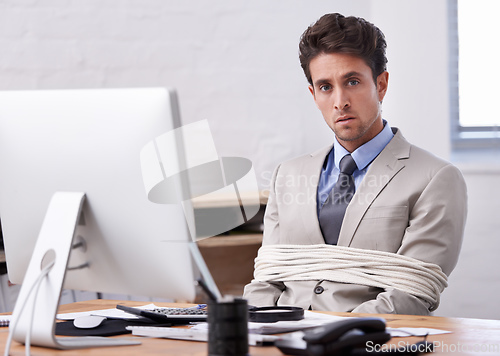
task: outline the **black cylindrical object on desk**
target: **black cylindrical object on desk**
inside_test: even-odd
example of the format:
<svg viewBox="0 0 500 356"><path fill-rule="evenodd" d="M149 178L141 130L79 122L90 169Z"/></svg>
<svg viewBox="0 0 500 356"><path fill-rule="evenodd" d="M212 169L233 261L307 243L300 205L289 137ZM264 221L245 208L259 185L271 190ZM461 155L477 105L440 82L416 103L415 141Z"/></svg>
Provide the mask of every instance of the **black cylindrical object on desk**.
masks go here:
<svg viewBox="0 0 500 356"><path fill-rule="evenodd" d="M245 356L249 354L248 337L248 305L246 299L236 298L228 301L210 301L208 304L208 324L209 328L208 337L208 352L209 356Z"/></svg>

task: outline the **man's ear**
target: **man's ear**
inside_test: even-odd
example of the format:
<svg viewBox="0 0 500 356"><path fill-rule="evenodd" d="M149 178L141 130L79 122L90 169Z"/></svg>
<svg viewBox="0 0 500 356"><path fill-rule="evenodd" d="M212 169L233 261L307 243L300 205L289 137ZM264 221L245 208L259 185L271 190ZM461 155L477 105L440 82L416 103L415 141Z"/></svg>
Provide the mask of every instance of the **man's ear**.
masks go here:
<svg viewBox="0 0 500 356"><path fill-rule="evenodd" d="M310 91L312 95L317 108L319 109L318 103L316 101L316 95L314 91L314 87L311 85L309 85L309 91Z"/></svg>
<svg viewBox="0 0 500 356"><path fill-rule="evenodd" d="M384 98L387 91L388 86L389 74L387 71L383 71L377 78L377 89L379 100L379 102L382 102Z"/></svg>
<svg viewBox="0 0 500 356"><path fill-rule="evenodd" d="M319 108L317 103L316 100L314 88L312 85L309 85L308 87L310 92L312 95L314 100L317 107Z"/></svg>
<svg viewBox="0 0 500 356"><path fill-rule="evenodd" d="M309 90L313 96L313 98L315 98L314 87L311 85L308 86Z"/></svg>

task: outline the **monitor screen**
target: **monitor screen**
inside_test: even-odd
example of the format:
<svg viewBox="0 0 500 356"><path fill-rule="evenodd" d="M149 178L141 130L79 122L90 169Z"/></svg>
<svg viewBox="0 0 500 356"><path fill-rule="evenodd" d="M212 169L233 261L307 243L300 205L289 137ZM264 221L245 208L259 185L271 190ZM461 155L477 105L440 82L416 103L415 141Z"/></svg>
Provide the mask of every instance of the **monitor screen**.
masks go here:
<svg viewBox="0 0 500 356"><path fill-rule="evenodd" d="M140 88L136 89L97 89L0 92L0 215L4 239L8 273L11 281L18 284L22 282L50 201L55 192L84 192L86 198L73 243L84 242L72 251L66 274L64 288L156 297L190 301L195 297L194 277L197 272L187 244L193 243L187 227L185 214L180 204L159 204L149 201L141 173L140 152L145 145L156 137L180 125L175 92L165 88Z"/></svg>

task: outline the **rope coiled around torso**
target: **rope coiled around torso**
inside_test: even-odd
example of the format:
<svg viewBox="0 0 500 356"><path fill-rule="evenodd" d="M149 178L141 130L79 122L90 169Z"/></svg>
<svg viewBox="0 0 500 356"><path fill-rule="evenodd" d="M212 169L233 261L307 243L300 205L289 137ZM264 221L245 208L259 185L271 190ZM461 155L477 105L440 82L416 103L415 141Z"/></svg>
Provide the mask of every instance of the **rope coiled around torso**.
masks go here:
<svg viewBox="0 0 500 356"><path fill-rule="evenodd" d="M278 281L283 282L293 281L324 280L336 282L356 284L387 289L396 289L417 297L421 298L429 303L431 311L436 309L439 304L440 293L447 287L447 277L437 264L425 262L406 256L388 252L362 249L324 244L315 245L265 245L260 248L255 263L254 280L264 282Z"/></svg>

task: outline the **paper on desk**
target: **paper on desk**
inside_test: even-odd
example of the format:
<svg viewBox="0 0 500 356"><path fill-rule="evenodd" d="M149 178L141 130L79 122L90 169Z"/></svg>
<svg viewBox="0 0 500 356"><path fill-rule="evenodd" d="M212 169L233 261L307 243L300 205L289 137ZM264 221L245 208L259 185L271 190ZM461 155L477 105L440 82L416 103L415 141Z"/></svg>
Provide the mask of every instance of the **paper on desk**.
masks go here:
<svg viewBox="0 0 500 356"><path fill-rule="evenodd" d="M409 327L391 328L389 327L385 329L391 334L391 337L402 337L417 336L436 335L440 334L453 333L450 331L442 330L438 329L426 328L413 328Z"/></svg>
<svg viewBox="0 0 500 356"><path fill-rule="evenodd" d="M208 339L208 331L207 324L199 324L189 328L158 327L142 326L130 326L126 328L131 331L133 335L137 336L163 338L206 342ZM397 337L420 336L451 333L448 331L426 328L387 328L392 337ZM249 333L249 345L253 346L262 345L274 342L277 339L282 337L280 336L255 334ZM286 338L296 338L301 340L304 335L302 331L287 333Z"/></svg>
<svg viewBox="0 0 500 356"><path fill-rule="evenodd" d="M126 329L132 332L133 335L147 337L166 338L187 340L196 341L208 341L208 329L202 330L198 330L191 328L184 328L162 327L140 326L127 326Z"/></svg>
<svg viewBox="0 0 500 356"><path fill-rule="evenodd" d="M92 315L99 316L103 316L108 318L117 319L138 319L139 317L118 309L114 308L110 309L106 309L90 311L83 312L67 313L57 314L57 319L62 320L73 320L79 317ZM144 305L136 308L138 308L147 310L151 310L157 307L156 305L151 303L151 304Z"/></svg>
<svg viewBox="0 0 500 356"><path fill-rule="evenodd" d="M305 311L303 320L297 321L281 321L274 323L261 323L249 322L248 324L249 332L256 334L273 334L297 331L330 323L353 317L343 317L309 311ZM447 333L451 333L450 331L427 328L412 328L408 327L396 328L389 328L388 326L387 330L391 335L391 337L400 337L417 336L434 335ZM208 329L207 323L195 325L192 329L197 330Z"/></svg>
<svg viewBox="0 0 500 356"><path fill-rule="evenodd" d="M347 317L343 317L325 314L309 311L304 311L304 319L297 321L280 321L273 323L263 323L249 322L248 328L250 333L263 334L272 334L302 330L326 324L336 321L345 319Z"/></svg>
<svg viewBox="0 0 500 356"><path fill-rule="evenodd" d="M309 311L304 311L304 319L297 321L280 321L272 323L268 323L248 322L248 331L252 334L261 334L266 335L290 332L300 330L302 330L318 326L330 323L334 321L345 319L347 317L343 317L325 314ZM208 323L201 323L192 327L191 329L198 330L204 330L208 329Z"/></svg>
<svg viewBox="0 0 500 356"><path fill-rule="evenodd" d="M127 330L131 330L133 335L137 336L150 337L174 339L181 340L197 341L208 342L208 328L202 328L202 329L193 327L189 328L161 327L139 326L128 326ZM250 334L248 336L249 345L253 346L262 345L266 343L271 343L279 337L274 336Z"/></svg>
<svg viewBox="0 0 500 356"><path fill-rule="evenodd" d="M451 331L427 328L412 328L410 327L392 328L389 327L385 330L390 333L391 337L401 337L420 336L422 337L428 335L435 335L442 334L451 333ZM303 331L296 331L298 332L293 332L286 335L287 338L298 338L302 339L304 335Z"/></svg>
<svg viewBox="0 0 500 356"><path fill-rule="evenodd" d="M342 317L309 311L305 311L305 317L302 321L280 322L273 324L283 323L282 326L284 327L296 325L300 325L304 329L308 327L308 325L313 326L317 326L344 319L351 318L353 317ZM387 327L386 329L391 335L391 337L400 337L417 336L434 335L450 333L452 331L428 328L417 328L407 327L393 328ZM262 330L262 328L267 329L272 325L266 326L264 323L249 323L249 331L252 324L255 324L255 329L257 332Z"/></svg>

